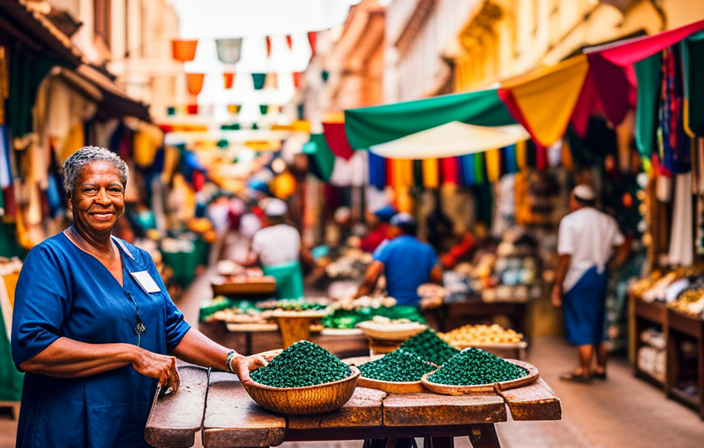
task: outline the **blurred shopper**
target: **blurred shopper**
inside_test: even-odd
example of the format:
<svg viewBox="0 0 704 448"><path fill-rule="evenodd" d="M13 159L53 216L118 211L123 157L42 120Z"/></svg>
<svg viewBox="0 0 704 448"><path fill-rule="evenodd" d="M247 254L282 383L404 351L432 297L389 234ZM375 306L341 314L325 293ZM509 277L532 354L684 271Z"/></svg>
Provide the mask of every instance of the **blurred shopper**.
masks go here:
<svg viewBox="0 0 704 448"><path fill-rule="evenodd" d="M385 244L379 246L374 254L374 260L367 270L364 281L357 292L356 297L368 295L373 291L380 276L385 273L386 279L388 296L394 297L399 305L419 306L420 298L417 293L418 286L427 282L442 283L442 272L435 252L429 244L419 241L416 237L417 225L412 216L406 213L398 213L391 218L390 225L390 232L392 239Z"/></svg>
<svg viewBox="0 0 704 448"><path fill-rule="evenodd" d="M456 224L454 229L455 237L455 243L448 252L444 254L440 257L442 266L445 269L452 269L459 263L463 261L469 261L471 254L477 243L477 238L467 228L463 223Z"/></svg>
<svg viewBox="0 0 704 448"><path fill-rule="evenodd" d="M623 262L629 254L629 244L620 231L614 218L594 208L596 196L594 191L589 185L581 184L573 189L570 199L570 208L572 212L563 218L559 225L558 244L559 263L555 283L552 292L552 304L564 307L565 325L568 342L578 347L579 365L575 370L561 375L561 379L588 383L593 378L606 379L607 348L605 344L605 308L607 277L606 268L615 246L617 247L616 256L610 261L613 266ZM592 360L596 348L597 368L592 371Z"/></svg>
<svg viewBox="0 0 704 448"><path fill-rule="evenodd" d="M372 213L368 213L367 220L371 230L368 233L361 241L360 248L366 252L373 253L381 243L389 238L390 220L397 212L392 206L386 206Z"/></svg>
<svg viewBox="0 0 704 448"><path fill-rule="evenodd" d="M262 267L264 274L275 277L277 283L276 288L277 298L296 299L303 297L304 293L304 285L300 260L310 264L316 264L309 252L302 246L300 234L296 228L285 223L285 218L288 208L285 202L279 199L272 198L268 200L264 209L265 218L263 224L263 228L255 233L252 242L247 264L251 265L259 262Z"/></svg>

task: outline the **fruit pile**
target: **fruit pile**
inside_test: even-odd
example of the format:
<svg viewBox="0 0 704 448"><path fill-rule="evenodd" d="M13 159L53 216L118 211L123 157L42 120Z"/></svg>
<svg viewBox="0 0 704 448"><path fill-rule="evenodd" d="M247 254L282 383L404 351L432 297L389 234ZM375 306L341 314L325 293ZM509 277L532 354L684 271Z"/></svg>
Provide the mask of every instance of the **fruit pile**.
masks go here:
<svg viewBox="0 0 704 448"><path fill-rule="evenodd" d="M362 377L383 381L396 382L414 382L419 381L424 374L434 371L436 367L423 360L414 353L404 349L400 348L376 360L360 365L359 368Z"/></svg>
<svg viewBox="0 0 704 448"><path fill-rule="evenodd" d="M446 333L439 333L438 336L451 345L461 346L502 343L516 343L521 342L523 335L511 329L505 330L499 325L495 324L490 326L484 325L466 325L455 329Z"/></svg>
<svg viewBox="0 0 704 448"><path fill-rule="evenodd" d="M349 366L341 361L334 355L322 347L309 341L304 340L295 343L283 351L270 361L268 365L251 372L251 378L258 383L269 386L284 388L313 386L337 381L347 378L352 374Z"/></svg>
<svg viewBox="0 0 704 448"><path fill-rule="evenodd" d="M437 371L428 376L428 381L438 384L466 386L467 385L482 385L519 379L527 375L527 371L520 367L483 350L475 348L468 348L455 355Z"/></svg>
<svg viewBox="0 0 704 448"><path fill-rule="evenodd" d="M400 347L414 353L424 360L438 366L442 365L460 351L449 345L438 336L436 332L431 329L427 329L405 341Z"/></svg>

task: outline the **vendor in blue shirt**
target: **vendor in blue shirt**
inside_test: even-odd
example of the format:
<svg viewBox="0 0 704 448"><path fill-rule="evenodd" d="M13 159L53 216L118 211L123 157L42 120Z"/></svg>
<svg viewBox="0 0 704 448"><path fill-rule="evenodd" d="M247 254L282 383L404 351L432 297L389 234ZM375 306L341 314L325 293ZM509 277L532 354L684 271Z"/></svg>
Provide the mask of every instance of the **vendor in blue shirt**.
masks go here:
<svg viewBox="0 0 704 448"><path fill-rule="evenodd" d="M373 291L379 278L383 273L386 277L387 295L396 299L398 305L419 306L420 298L417 293L418 286L427 282L442 283L442 271L433 248L429 244L419 241L416 237L417 223L409 213L398 213L391 218L390 239L382 243L375 251L373 257L374 261L370 265L367 270L364 281L357 292L356 297L368 295Z"/></svg>
<svg viewBox="0 0 704 448"><path fill-rule="evenodd" d="M267 362L262 355L245 357L212 341L188 325L170 298L154 263L148 253L112 236L112 230L125 209L125 188L129 174L127 164L118 156L105 148L83 147L69 157L63 165L64 185L73 219L72 226L34 247L26 258L17 286L14 306L11 343L14 362L25 373L16 447L147 447L143 432L158 383L166 393L178 393L179 377L174 356L189 362L238 374L242 382L251 381L249 371Z"/></svg>

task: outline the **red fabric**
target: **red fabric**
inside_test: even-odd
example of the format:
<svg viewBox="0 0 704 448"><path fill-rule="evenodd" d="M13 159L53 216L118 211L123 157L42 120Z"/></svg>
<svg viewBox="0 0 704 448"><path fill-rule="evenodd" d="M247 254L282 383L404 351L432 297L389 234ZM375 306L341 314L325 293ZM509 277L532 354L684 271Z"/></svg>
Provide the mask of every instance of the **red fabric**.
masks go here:
<svg viewBox="0 0 704 448"><path fill-rule="evenodd" d="M533 135L532 130L523 116L521 111L517 103L514 95L512 91L508 89L498 89L497 93L499 97L504 103L510 113L517 122L522 125L531 136L535 142L537 141Z"/></svg>
<svg viewBox="0 0 704 448"><path fill-rule="evenodd" d="M14 218L17 214L17 204L15 200L14 187L9 185L8 187L4 188L1 193L3 197L4 204L5 216Z"/></svg>
<svg viewBox="0 0 704 448"><path fill-rule="evenodd" d="M591 70L590 70L587 75L579 98L572 115L571 122L573 128L579 137L584 138L586 135L590 115L594 114L601 110L598 99L596 88Z"/></svg>
<svg viewBox="0 0 704 448"><path fill-rule="evenodd" d="M440 167L442 178L442 184L459 185L459 168L456 157L448 157L440 159Z"/></svg>
<svg viewBox="0 0 704 448"><path fill-rule="evenodd" d="M200 171L198 170L194 170L192 176L192 181L194 189L197 192L201 190L205 184L205 178L204 174Z"/></svg>
<svg viewBox="0 0 704 448"><path fill-rule="evenodd" d="M699 31L704 30L704 19L682 27L652 35L614 43L598 47L588 52L590 63L593 57L600 58L619 66L627 66L644 59L670 46Z"/></svg>
<svg viewBox="0 0 704 448"><path fill-rule="evenodd" d="M291 35L287 35L285 36L286 42L287 44L289 49L292 49L292 37Z"/></svg>
<svg viewBox="0 0 704 448"><path fill-rule="evenodd" d="M631 85L627 72L627 68L616 65L596 55L588 54L590 69L595 85L595 89L607 120L615 126L621 123L627 114L629 107L629 91L635 87Z"/></svg>
<svg viewBox="0 0 704 448"><path fill-rule="evenodd" d="M344 123L328 123L324 122L323 125L325 138L331 150L334 154L347 160L348 160L353 156L354 152L347 140Z"/></svg>
<svg viewBox="0 0 704 448"><path fill-rule="evenodd" d="M312 31L307 33L312 53L313 54L315 54L315 50L317 38L317 33Z"/></svg>
<svg viewBox="0 0 704 448"><path fill-rule="evenodd" d="M363 251L371 253L386 239L388 238L388 234L390 226L388 223L380 223L376 228L370 231L368 235L361 240L360 247Z"/></svg>
<svg viewBox="0 0 704 448"><path fill-rule="evenodd" d="M385 165L386 169L386 185L389 186L393 186L394 184L394 178L395 180L393 165L392 160L387 158L384 158Z"/></svg>
<svg viewBox="0 0 704 448"><path fill-rule="evenodd" d="M301 72L294 72L292 74L293 76L293 80L294 86L296 89L300 87L301 75L302 75Z"/></svg>
<svg viewBox="0 0 704 448"><path fill-rule="evenodd" d="M230 89L233 87L234 81L234 73L225 73L223 74L224 78L224 88L226 89Z"/></svg>
<svg viewBox="0 0 704 448"><path fill-rule="evenodd" d="M547 148L542 146L538 143L534 141L536 148L536 169L541 170L547 169L549 165L548 160L547 152Z"/></svg>
<svg viewBox="0 0 704 448"><path fill-rule="evenodd" d="M271 38L272 37L268 36L266 38L267 56L270 56L271 54Z"/></svg>
<svg viewBox="0 0 704 448"><path fill-rule="evenodd" d="M198 105L196 104L190 104L188 105L187 106L187 110L188 114L193 115L197 115L198 113Z"/></svg>
<svg viewBox="0 0 704 448"><path fill-rule="evenodd" d="M475 238L469 233L465 233L461 242L451 248L448 253L441 257L440 260L444 268L451 269L459 262L461 258L470 252L475 245Z"/></svg>

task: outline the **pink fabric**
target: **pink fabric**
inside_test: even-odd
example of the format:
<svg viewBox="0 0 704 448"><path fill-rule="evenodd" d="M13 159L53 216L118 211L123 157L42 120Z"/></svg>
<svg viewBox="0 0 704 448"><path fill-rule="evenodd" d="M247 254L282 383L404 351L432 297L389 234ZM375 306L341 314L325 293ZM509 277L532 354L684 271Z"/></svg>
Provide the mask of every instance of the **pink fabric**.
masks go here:
<svg viewBox="0 0 704 448"><path fill-rule="evenodd" d="M347 140L344 123L323 123L324 133L325 138L331 150L334 154L347 160L348 160L353 156L354 152Z"/></svg>

